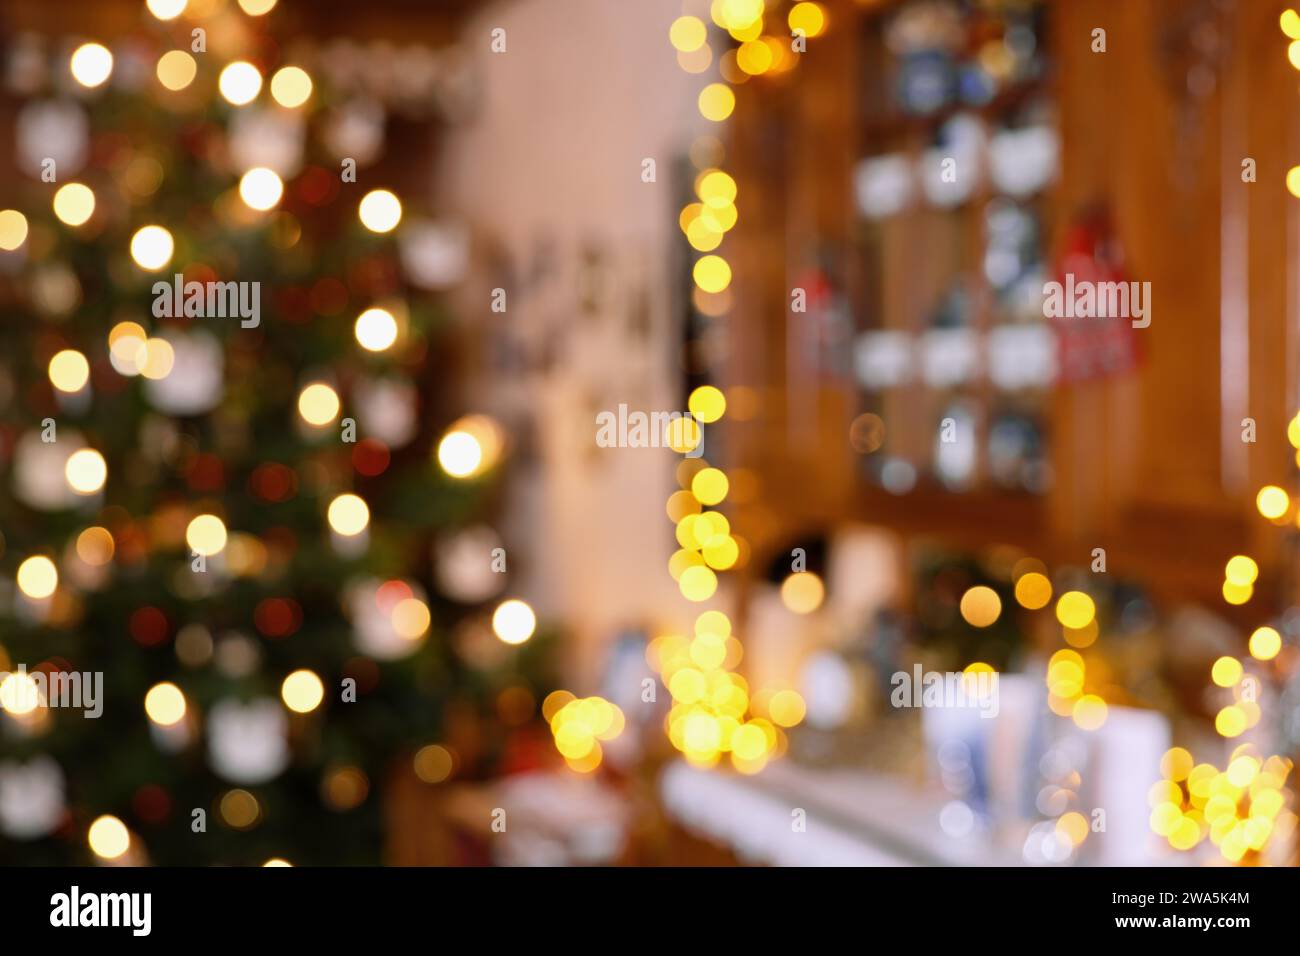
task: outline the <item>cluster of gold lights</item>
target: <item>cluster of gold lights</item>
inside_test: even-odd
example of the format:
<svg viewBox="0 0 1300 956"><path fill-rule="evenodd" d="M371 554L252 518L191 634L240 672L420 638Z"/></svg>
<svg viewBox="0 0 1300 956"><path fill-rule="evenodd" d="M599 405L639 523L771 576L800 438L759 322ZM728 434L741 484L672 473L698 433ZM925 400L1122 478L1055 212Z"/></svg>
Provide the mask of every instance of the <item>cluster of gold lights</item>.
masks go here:
<svg viewBox="0 0 1300 956"><path fill-rule="evenodd" d="M1262 851L1274 833L1294 830L1297 817L1286 809L1291 792L1285 787L1293 762L1275 755L1262 760L1251 744L1241 744L1232 751L1223 771L1208 763L1196 764L1190 751L1174 746L1161 758L1161 779L1149 789L1150 828L1177 850L1190 851L1208 838L1227 862L1240 863L1249 853Z"/></svg>
<svg viewBox="0 0 1300 956"><path fill-rule="evenodd" d="M1162 779L1150 788L1150 828L1179 850L1192 850L1208 837L1227 861L1234 863L1263 850L1274 832L1294 830L1298 818L1288 808L1292 792L1284 786L1293 762L1276 754L1262 759L1253 744L1241 743L1232 752L1223 771L1208 763L1195 764L1190 752L1179 746L1168 751L1161 762ZM1215 717L1215 731L1224 739L1236 739L1261 722L1262 712L1257 700L1259 683L1237 656L1223 655L1213 662L1210 675L1213 685L1231 692L1232 700L1219 709ZM1244 605L1252 598L1259 570L1256 560L1238 553L1225 563L1222 593L1227 604ZM1278 527L1300 523L1292 497L1278 485L1265 485L1256 494L1256 507L1262 517ZM1276 628L1262 624L1251 633L1246 648L1256 667L1266 667L1282 652L1282 637ZM1282 28L1296 41L1291 44L1292 61L1300 69L1300 16L1289 10L1282 16ZM1300 466L1300 412L1287 425L1287 436Z"/></svg>
<svg viewBox="0 0 1300 956"><path fill-rule="evenodd" d="M542 712L550 725L556 747L571 770L581 773L590 773L599 767L603 758L602 741L607 742L619 736L625 727L625 716L619 707L600 697L578 698L568 691L558 690L549 695L543 702Z"/></svg>
<svg viewBox="0 0 1300 956"><path fill-rule="evenodd" d="M1107 719L1108 709L1105 700L1090 689L1098 680L1089 680L1089 661L1084 652L1096 642L1098 631L1095 602L1086 592L1069 589L1055 598L1054 613L1067 646L1056 651L1049 660L1045 676L1049 708L1059 716L1070 718L1081 729L1090 731L1101 727ZM1011 575L1016 603L1028 610L1040 610L1052 604L1054 592L1045 564L1033 558L1022 558L1013 566ZM963 619L974 627L985 628L995 623L1002 614L1001 599L993 589L982 584L967 589L960 600L959 609ZM966 668L969 673L992 669L986 664L978 662ZM1102 666L1095 663L1091 671L1095 676L1105 672Z"/></svg>

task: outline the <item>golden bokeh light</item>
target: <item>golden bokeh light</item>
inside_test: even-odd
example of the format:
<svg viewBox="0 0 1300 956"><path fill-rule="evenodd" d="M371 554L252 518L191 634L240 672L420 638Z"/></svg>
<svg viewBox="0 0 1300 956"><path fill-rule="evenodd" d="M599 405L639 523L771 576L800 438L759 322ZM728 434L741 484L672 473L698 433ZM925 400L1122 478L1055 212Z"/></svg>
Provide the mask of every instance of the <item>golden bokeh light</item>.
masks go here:
<svg viewBox="0 0 1300 956"><path fill-rule="evenodd" d="M1095 603L1091 597L1085 593L1078 591L1067 591L1058 599L1056 607L1056 617L1063 626L1074 629L1082 629L1092 622L1096 613Z"/></svg>
<svg viewBox="0 0 1300 956"><path fill-rule="evenodd" d="M239 185L239 194L244 203L250 208L257 211L266 211L276 206L283 195L284 185L278 174L266 167L256 167L247 171L241 178Z"/></svg>
<svg viewBox="0 0 1300 956"><path fill-rule="evenodd" d="M87 88L95 88L107 81L113 70L113 56L107 48L98 43L87 43L78 47L72 54L69 64L71 74L78 83Z"/></svg>
<svg viewBox="0 0 1300 956"><path fill-rule="evenodd" d="M395 343L398 333L397 321L390 312L381 308L369 308L359 315L354 325L354 334L358 343L368 351L379 352L386 350Z"/></svg>
<svg viewBox="0 0 1300 956"><path fill-rule="evenodd" d="M726 120L731 114L735 106L735 94L727 84L716 82L705 87L698 96L698 105L701 115L710 121L719 122Z"/></svg>
<svg viewBox="0 0 1300 956"><path fill-rule="evenodd" d="M107 478L107 464L101 453L94 449L82 448L70 455L65 465L65 477L68 484L76 494L87 495L97 493L104 485Z"/></svg>
<svg viewBox="0 0 1300 956"><path fill-rule="evenodd" d="M303 105L310 98L313 88L312 80L306 71L296 66L284 66L272 76L270 87L272 97L280 106L291 109Z"/></svg>
<svg viewBox="0 0 1300 956"><path fill-rule="evenodd" d="M137 266L146 271L158 271L168 265L174 253L174 240L169 230L157 225L148 225L140 229L133 235L130 245L130 253Z"/></svg>
<svg viewBox="0 0 1300 956"><path fill-rule="evenodd" d="M500 603L494 612L492 619L492 629L496 636L505 644L516 645L524 643L533 635L536 627L536 617L531 607L520 599L509 599Z"/></svg>
<svg viewBox="0 0 1300 956"><path fill-rule="evenodd" d="M1286 491L1276 485L1269 485L1261 488L1256 497L1256 506L1261 515L1269 519L1279 519L1286 513L1290 505L1290 499Z"/></svg>
<svg viewBox="0 0 1300 956"><path fill-rule="evenodd" d="M824 584L818 575L810 571L791 573L781 584L781 600L787 609L797 614L809 614L817 610L823 602L825 595Z"/></svg>
<svg viewBox="0 0 1300 956"><path fill-rule="evenodd" d="M959 606L961 615L966 622L975 627L984 628L990 626L997 621L1001 613L1002 605L999 595L991 588L981 585L969 588L963 595Z"/></svg>
<svg viewBox="0 0 1300 956"><path fill-rule="evenodd" d="M1272 627L1263 626L1256 629L1252 634L1249 640L1249 650L1251 655L1258 660L1267 661L1274 659L1281 650L1282 642L1280 633Z"/></svg>
<svg viewBox="0 0 1300 956"><path fill-rule="evenodd" d="M88 830L87 838L89 847L95 855L103 859L117 859L124 855L130 847L130 835L124 823L113 815L102 815L93 821Z"/></svg>
<svg viewBox="0 0 1300 956"><path fill-rule="evenodd" d="M729 488L729 482L724 472L716 468L709 467L701 470L692 478L691 492L702 505L716 505L726 498Z"/></svg>
<svg viewBox="0 0 1300 956"><path fill-rule="evenodd" d="M297 402L299 414L308 424L319 427L332 423L339 414L341 407L340 399L336 391L326 383L316 382L308 385L301 391Z"/></svg>
<svg viewBox="0 0 1300 956"><path fill-rule="evenodd" d="M363 499L353 493L345 493L337 496L330 503L327 510L327 519L330 526L338 534L349 537L362 533L368 526L370 517L369 508Z"/></svg>
<svg viewBox="0 0 1300 956"><path fill-rule="evenodd" d="M696 51L704 45L707 39L707 28L701 20L693 16L682 16L674 20L669 29L669 38L673 47L681 53L690 53Z"/></svg>
<svg viewBox="0 0 1300 956"><path fill-rule="evenodd" d="M705 292L714 293L721 292L729 286L732 278L732 271L727 261L718 255L707 255L700 258L693 267L693 278L697 286Z"/></svg>
<svg viewBox="0 0 1300 956"><path fill-rule="evenodd" d="M162 21L168 21L174 19L184 12L188 4L188 0L146 0L146 5L150 13L156 18Z"/></svg>
<svg viewBox="0 0 1300 956"><path fill-rule="evenodd" d="M38 555L27 558L19 566L16 573L16 582L21 592L29 598L40 600L50 597L58 587L58 570L50 558Z"/></svg>
<svg viewBox="0 0 1300 956"><path fill-rule="evenodd" d="M13 251L22 246L28 235L28 222L26 218L21 212L11 209L0 210L0 250L7 251Z"/></svg>
<svg viewBox="0 0 1300 956"><path fill-rule="evenodd" d="M227 530L223 521L216 515L205 513L196 516L188 524L185 535L187 544L193 553L204 556L211 556L219 553L225 548L227 541Z"/></svg>
<svg viewBox="0 0 1300 956"><path fill-rule="evenodd" d="M368 192L360 202L358 210L360 221L365 228L373 232L381 234L390 232L400 223L402 216L402 206L397 196L390 191L381 189Z"/></svg>
<svg viewBox="0 0 1300 956"><path fill-rule="evenodd" d="M150 688L145 697L144 706L147 715L151 721L162 726L172 726L182 720L186 714L187 706L184 694L176 685L170 682L161 682Z"/></svg>
<svg viewBox="0 0 1300 956"><path fill-rule="evenodd" d="M478 474L482 469L484 457L483 449L478 439L467 431L454 430L449 432L441 439L437 451L438 463L445 473L454 478L469 478Z"/></svg>
<svg viewBox="0 0 1300 956"><path fill-rule="evenodd" d="M65 349L56 353L51 359L48 366L48 376L51 383L58 390L67 393L75 393L81 390L89 380L90 370L89 362L81 352L71 349Z"/></svg>
<svg viewBox="0 0 1300 956"><path fill-rule="evenodd" d="M183 50L172 50L163 54L156 63L155 73L159 83L167 89L173 91L183 90L192 83L197 73L197 62L191 54Z"/></svg>
<svg viewBox="0 0 1300 956"><path fill-rule="evenodd" d="M64 185L57 190L52 201L52 206L57 218L67 225L76 227L82 225L90 219L95 209L95 196L92 190L82 183L72 182Z"/></svg>
<svg viewBox="0 0 1300 956"><path fill-rule="evenodd" d="M722 418L726 409L726 400L722 391L714 386L710 385L702 385L693 390L688 399L688 409L696 420L705 424L715 422Z"/></svg>
<svg viewBox="0 0 1300 956"><path fill-rule="evenodd" d="M701 602L709 599L716 591L718 582L715 572L705 565L694 565L683 570L678 580L679 590L686 599L693 602Z"/></svg>
<svg viewBox="0 0 1300 956"><path fill-rule="evenodd" d="M115 543L111 533L106 528L99 526L93 526L82 531L78 536L75 546L78 557L87 564L94 567L103 566L111 560L115 551Z"/></svg>
<svg viewBox="0 0 1300 956"><path fill-rule="evenodd" d="M230 105L243 106L254 101L260 92L263 82L262 76L255 66L245 61L236 61L227 65L221 72L218 79L218 88L221 95Z"/></svg>
<svg viewBox="0 0 1300 956"><path fill-rule="evenodd" d="M308 713L318 708L324 698L324 687L320 678L309 669L299 669L286 676L281 686L281 697L286 707L297 713Z"/></svg>
<svg viewBox="0 0 1300 956"><path fill-rule="evenodd" d="M1034 571L1022 574L1016 581L1014 591L1017 602L1026 609L1035 610L1043 608L1050 602L1053 591L1050 579L1044 574Z"/></svg>
<svg viewBox="0 0 1300 956"><path fill-rule="evenodd" d="M1235 686L1240 680L1243 674L1243 667L1239 660L1230 656L1222 656L1215 661L1211 669L1211 678L1218 687L1229 688Z"/></svg>

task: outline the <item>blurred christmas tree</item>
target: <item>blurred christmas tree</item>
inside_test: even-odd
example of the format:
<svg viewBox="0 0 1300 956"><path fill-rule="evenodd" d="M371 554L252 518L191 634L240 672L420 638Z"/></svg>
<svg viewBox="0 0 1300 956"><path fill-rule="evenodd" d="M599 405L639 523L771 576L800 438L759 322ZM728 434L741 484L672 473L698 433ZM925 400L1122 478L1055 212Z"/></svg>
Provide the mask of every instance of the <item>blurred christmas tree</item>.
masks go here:
<svg viewBox="0 0 1300 956"><path fill-rule="evenodd" d="M480 415L438 431L453 415L454 338L433 287L455 272L455 238L404 213L397 195L371 184L384 126L382 106L313 77L271 40L264 21L227 5L171 0L149 0L158 22L148 38L51 50L33 42L8 51L8 87L25 101L16 123L19 167L0 224L0 290L7 346L0 358L0 515L6 588L0 592L0 666L13 673L0 688L0 851L8 863L151 862L160 864L379 863L383 844L381 788L396 759L411 760L424 780L488 772L545 689L539 641L472 666L452 646L493 638L482 622L454 632L458 619L483 622L483 603L501 589L504 551L482 519L483 492L501 451L500 429ZM103 674L102 717L38 702L51 674ZM515 603L496 628L504 641L528 640L532 613ZM458 734L473 747L443 746Z"/></svg>

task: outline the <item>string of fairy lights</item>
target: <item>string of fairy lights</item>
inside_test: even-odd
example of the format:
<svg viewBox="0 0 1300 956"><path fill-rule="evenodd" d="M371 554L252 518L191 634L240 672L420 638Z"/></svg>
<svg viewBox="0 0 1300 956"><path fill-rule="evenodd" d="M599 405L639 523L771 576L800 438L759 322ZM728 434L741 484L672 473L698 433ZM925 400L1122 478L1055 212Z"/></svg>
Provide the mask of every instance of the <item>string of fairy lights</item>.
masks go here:
<svg viewBox="0 0 1300 956"><path fill-rule="evenodd" d="M219 96L236 109L258 102L265 84L275 105L286 110L302 110L313 100L313 78L301 66L283 65L266 80L254 64L237 59L221 68L216 85ZM256 573L265 563L266 549L256 536L228 528L217 507L184 516L183 540L195 557L222 560L225 572L237 577ZM435 451L439 467L454 480L474 479L494 468L504 451L501 427L487 415L466 415L445 430ZM176 371L173 344L133 320L115 323L106 337L111 368L122 377L163 381ZM282 177L269 167L255 167L244 171L229 201L222 200L222 214L237 224L249 224L275 211L286 191ZM376 594L397 637L415 647L431 632L430 606L403 581L388 581ZM371 509L361 495L345 490L329 499L323 514L333 544L343 555L364 550ZM295 404L301 427L320 437L339 427L345 406L336 385L322 378L302 384ZM357 346L376 354L400 346L404 339L405 315L399 305L376 304L359 313L352 327ZM36 613L51 606L61 587L59 565L46 554L31 554L21 561L14 576L19 591ZM130 259L142 273L158 273L172 265L178 246L171 230L157 222L137 227L129 242ZM100 494L111 478L103 452L83 446L68 454L62 474L72 494L88 498ZM85 352L66 347L52 356L46 373L53 388L64 397L88 397L92 363ZM72 80L89 91L103 86L114 75L114 54L103 44L87 41L71 52L66 65ZM15 671L0 684L0 703L11 720L34 722L45 718L39 686L30 674ZM146 715L157 729L178 728L191 710L184 691L172 681L152 685L141 702ZM402 222L402 201L389 189L371 189L358 201L357 216L364 229L379 235L392 234ZM61 184L51 197L54 216L70 230L84 228L96 212L96 194L83 182ZM325 683L316 672L300 668L283 677L279 694L284 707L295 714L311 714L325 701ZM88 846L101 860L123 860L133 847L133 834L120 818L106 813L87 827ZM536 628L536 615L526 602L513 597L497 604L490 623L497 638L510 646L527 642ZM189 88L199 74L198 60L187 50L173 49L158 57L154 74L161 89L177 94ZM93 525L77 533L71 559L93 568L109 566L119 545L108 527ZM450 775L455 757L443 746L431 743L416 754L413 766L419 778L436 783ZM256 820L261 813L255 796L235 787L218 801L223 817L234 827ZM21 250L29 237L28 217L15 208L0 210L0 251ZM326 789L348 805L369 787L360 769L344 767L326 780ZM204 5L186 0L146 0L146 8L158 21L171 21ZM252 18L270 13L278 0L237 0L241 11ZM260 470L254 477L255 492L276 501L270 487L279 476ZM264 865L290 865L277 857Z"/></svg>
<svg viewBox="0 0 1300 956"><path fill-rule="evenodd" d="M736 671L744 654L729 617L716 609L698 614L690 636L670 632L656 637L647 645L646 659L673 699L663 725L670 743L694 766L715 767L725 758L742 773L756 773L786 748L785 730L803 721L806 709L802 696L789 688L765 688L752 695L747 680ZM732 485L725 471L693 455L704 439L704 426L720 422L728 406L723 390L705 383L688 395L688 414L669 421L664 444L685 457L676 470L680 488L669 497L666 508L679 547L669 559L669 571L684 598L694 604L710 600L718 590L718 574L738 566L747 556L747 543L732 531L729 519L718 507L727 499ZM703 314L716 317L728 311L731 264L717 251L738 220L736 180L714 162L723 152L716 137L703 137L690 152L699 170L693 183L696 199L680 210L679 227L697 257L692 265L693 305ZM716 62L721 79L704 85L696 101L702 118L718 125L730 117L737 103L733 86L766 73L785 73L798 63L789 38L775 34L781 22L773 18L765 0L715 0L707 5L710 22L728 35ZM543 702L543 714L550 722L556 746L572 770L591 773L602 764L602 744L621 733L625 719L618 707L599 697L577 698L569 691L556 691ZM683 71L703 75L716 64L708 22L688 11L671 23L668 37ZM792 574L781 591L788 608L808 614L821 603L823 587L814 573ZM805 37L820 35L826 26L825 10L817 3L799 2L788 11L786 23ZM687 1L686 8L705 6Z"/></svg>
<svg viewBox="0 0 1300 956"><path fill-rule="evenodd" d="M1294 763L1279 754L1264 756L1252 741L1244 741L1230 751L1222 769L1207 761L1198 763L1188 748L1174 747L1165 754L1160 764L1161 778L1149 791L1150 828L1177 850L1191 851L1208 839L1228 863L1248 862L1264 853L1274 835L1293 833L1298 819L1288 808L1292 795L1286 784ZM1231 693L1231 699L1218 710L1214 722L1216 733L1226 740L1238 739L1261 722L1260 679L1269 675L1284 645L1278 629L1265 625L1255 628L1247 642L1248 660L1225 654L1214 661L1210 675L1213 685ZM1222 596L1229 605L1243 606L1251 600L1259 571L1257 561L1246 555L1233 555L1225 565ZM1284 488L1269 484L1259 489L1255 502L1258 513L1275 526L1288 526L1297 520L1296 504ZM1280 15L1280 29L1289 39L1288 60L1300 70L1300 14L1289 8ZM1287 436L1300 464L1300 416L1300 412L1288 423ZM1290 194L1300 197L1300 168L1290 168L1284 182Z"/></svg>

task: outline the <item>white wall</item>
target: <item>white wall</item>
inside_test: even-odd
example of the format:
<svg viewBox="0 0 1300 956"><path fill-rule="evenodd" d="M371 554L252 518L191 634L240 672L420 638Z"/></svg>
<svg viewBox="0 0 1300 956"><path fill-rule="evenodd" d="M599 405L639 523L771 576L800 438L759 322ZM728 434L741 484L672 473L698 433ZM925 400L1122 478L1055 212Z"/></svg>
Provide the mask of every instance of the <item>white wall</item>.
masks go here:
<svg viewBox="0 0 1300 956"><path fill-rule="evenodd" d="M541 237L555 240L557 273L537 291L507 290L508 313L494 316L488 308L490 273L469 282L465 319L508 330L539 350L548 341L557 351L554 369L477 375L481 406L536 419L537 472L515 470L510 491L512 514L506 530L516 551L514 590L568 629L572 642L565 656L574 690L592 692L603 663L602 645L620 626L683 626L692 613L666 570L674 544L664 509L678 456L666 449L600 449L595 446L595 413L624 403L643 410L679 408L677 290L671 264L681 252L671 168L702 124L693 102L705 79L682 72L667 38L669 25L682 11L680 0L526 0L490 6L467 25L463 43L474 55L483 98L477 118L452 132L438 182L446 211L461 215L474 232L478 266L495 245L518 265L527 266ZM583 317L577 303L583 244L599 246L612 262L594 315ZM649 185L640 179L643 157L657 159L659 181ZM506 53L489 52L491 30L506 29ZM637 332L637 302L643 302L647 329Z"/></svg>

